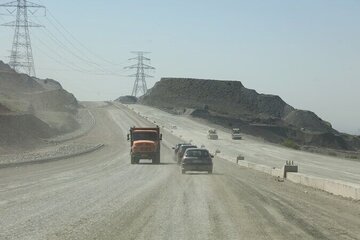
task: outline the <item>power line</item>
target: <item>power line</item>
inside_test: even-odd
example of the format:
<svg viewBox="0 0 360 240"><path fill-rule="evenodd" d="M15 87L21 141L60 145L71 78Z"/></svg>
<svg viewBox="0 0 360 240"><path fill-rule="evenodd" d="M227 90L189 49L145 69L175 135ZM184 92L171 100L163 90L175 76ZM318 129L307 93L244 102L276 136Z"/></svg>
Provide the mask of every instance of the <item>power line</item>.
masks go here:
<svg viewBox="0 0 360 240"><path fill-rule="evenodd" d="M26 0L16 0L18 1L7 2L9 3L0 4L0 7L11 8L16 8L16 21L1 24L0 26L15 27L15 29L9 65L17 72L24 72L31 76L36 76L34 62L30 37L29 28L34 27L42 27L41 25L33 23L28 20L28 15L29 11L33 16L37 9L42 9L46 10L44 6L33 3ZM14 13L15 11L14 9L13 12L9 11L10 13ZM34 11L28 10L33 9Z"/></svg>
<svg viewBox="0 0 360 240"><path fill-rule="evenodd" d="M41 37L37 37L36 35L33 35L34 39L35 39L40 43L41 43L43 47L37 47L36 44L34 46L37 50L47 57L59 64L73 71L78 72L94 75L111 75L113 74L109 74L96 72L92 70L86 69L78 65L78 64L68 60L63 54L61 54L53 48L46 43L45 41L41 40ZM46 47L47 51L42 50ZM51 54L47 53L51 51ZM115 75L118 76L120 75Z"/></svg>
<svg viewBox="0 0 360 240"><path fill-rule="evenodd" d="M132 53L137 55L137 57L131 58L128 60L137 60L136 64L125 67L125 69L136 69L136 73L128 76L131 77L135 77L135 80L132 92L132 96L136 97L139 92L142 92L142 94L146 94L147 90L146 77L153 77L153 76L146 74L145 71L151 69L155 69L155 68L149 65L144 63L145 61L149 61L151 60L143 55L150 53L149 52L137 51L133 51Z"/></svg>
<svg viewBox="0 0 360 240"><path fill-rule="evenodd" d="M72 55L90 66L90 64L93 68L97 68L97 69L105 74L112 75L122 75L113 71L106 69L99 64L93 61L88 57L87 57L85 53L72 42L53 22L47 17L46 18L46 19L55 29L61 36L65 41L70 46L74 49L73 50L68 47L65 43L58 38L47 28L45 30L51 35L52 39L58 43L59 44ZM79 54L75 53L76 50Z"/></svg>
<svg viewBox="0 0 360 240"><path fill-rule="evenodd" d="M62 51L66 51L75 57L84 62L93 67L93 65L89 62L80 56L75 53L67 46L62 42L47 28L45 28L44 32L46 31L49 38L49 39L59 46Z"/></svg>
<svg viewBox="0 0 360 240"><path fill-rule="evenodd" d="M49 16L53 19L56 24L54 24L47 16L47 19L63 36L66 37L66 34L72 38L79 46L83 48L84 49L82 50L78 48L78 47L71 43L71 42L67 37L67 41L75 48L83 54L83 51L84 50L92 55L97 58L108 64L115 65L119 65L115 63L106 59L101 56L93 51L85 45L68 30L55 16L51 11L52 10L47 9L47 12ZM55 25L57 24L65 33L65 34ZM39 1L42 3L42 1L40 0Z"/></svg>
<svg viewBox="0 0 360 240"><path fill-rule="evenodd" d="M60 34L61 38L61 39L56 36L56 34L51 31L47 28L42 29L44 33L48 36L51 41L57 45L58 45L60 50L70 54L71 55L87 65L93 69L94 69L100 72L101 73L97 73L94 75L105 75L110 76L108 75L119 76L125 76L123 75L110 70L106 69L99 64L96 63L91 59L69 39L53 22L53 21L48 18L48 17L44 17L52 27L55 28L56 32ZM88 72L93 72L93 70L88 71L87 69ZM41 23L45 25L44 21Z"/></svg>
<svg viewBox="0 0 360 240"><path fill-rule="evenodd" d="M59 60L62 59L64 60L64 64L61 65L65 65L74 70L75 70L77 67L80 72L87 72L87 70L80 67L75 63L67 60L64 56L57 51L52 48L38 37L35 35L32 36L53 54L51 55L41 49L44 49L42 48L38 48L35 44L34 47L35 47L39 50L45 55L58 63L62 62ZM54 56L55 54L57 58L55 60Z"/></svg>
<svg viewBox="0 0 360 240"><path fill-rule="evenodd" d="M87 47L82 43L69 31L65 28L61 22L56 19L54 15L50 12L49 13L49 14L55 21L65 32L69 34L70 37L78 43L81 47L94 56L109 64L115 65L117 65L110 61L109 61L106 59L95 53L89 48Z"/></svg>
<svg viewBox="0 0 360 240"><path fill-rule="evenodd" d="M109 73L110 72L105 72L101 71L101 72L94 71L94 70L91 65L87 64L92 68L86 68L82 66L80 66L78 61L72 61L66 58L67 54L65 53L69 53L73 55L70 49L60 41L54 35L48 34L48 32L43 29L43 32L48 39L52 42L58 46L58 47L55 48L47 44L49 42L45 40L43 36L37 36L35 33L33 36L37 41L39 43L44 47L42 48L46 48L48 52L51 52L51 55L46 53L46 52L40 50L44 55L53 60L59 64L65 66L74 71L95 75L112 76L118 76L124 77L125 75ZM56 59L54 59L55 54L56 55ZM61 54L62 51L65 54Z"/></svg>
<svg viewBox="0 0 360 240"><path fill-rule="evenodd" d="M105 68L101 65L93 61L93 59L89 58L83 48L93 55L99 56L91 51L78 40L58 21L52 13L46 10L47 13L50 13L51 19L45 15L45 18L50 25L54 28L58 34L55 34L47 28L41 28L44 34L58 47L56 50L48 45L46 40L41 37L35 37L39 43L47 49L47 53L41 48L36 48L46 56L56 62L72 70L89 74L97 75L112 76L123 77L124 75ZM29 2L25 0L19 0L7 3L0 5L0 6L8 8L13 7L25 9L32 8L30 9L45 8L44 6ZM31 50L30 58L32 61L30 64L31 70L27 71L29 75L35 75L31 45L30 40L29 34L25 43L17 43L17 46L25 46ZM26 23L30 27L39 27L43 25L30 23L27 18L27 10L26 13L26 19L24 16L22 23L17 27L26 27ZM66 56L70 55L79 61L68 61ZM84 67L78 64L79 62L84 63L89 67ZM46 24L41 19L36 19L44 25ZM35 11L28 10L30 13L34 15ZM15 32L14 39L14 43L17 35ZM59 51L66 53L65 55L59 53ZM83 49L80 48L76 45L79 44ZM24 3L19 7L17 6L21 3ZM8 23L7 25L12 25L14 23ZM77 43L75 45L73 38ZM112 62L102 59L110 63ZM86 68L92 69L90 71ZM14 55L12 50L12 56ZM19 54L15 55L19 57ZM57 36L60 35L60 38Z"/></svg>
<svg viewBox="0 0 360 240"><path fill-rule="evenodd" d="M44 49L37 47L35 44L34 48L38 50L38 51L43 53L43 54L57 63L64 66L66 64L62 64L64 63L58 60L60 59L55 58L51 55L50 55L43 50ZM66 67L70 68L72 70L77 72L86 73L86 71L77 69L71 66L72 65L67 65Z"/></svg>

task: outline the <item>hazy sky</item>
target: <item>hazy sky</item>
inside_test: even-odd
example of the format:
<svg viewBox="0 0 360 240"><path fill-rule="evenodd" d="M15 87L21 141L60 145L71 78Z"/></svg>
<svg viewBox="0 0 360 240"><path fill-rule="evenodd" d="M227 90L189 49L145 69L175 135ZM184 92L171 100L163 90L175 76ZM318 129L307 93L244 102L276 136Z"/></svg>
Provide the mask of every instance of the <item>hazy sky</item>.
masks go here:
<svg viewBox="0 0 360 240"><path fill-rule="evenodd" d="M246 86L259 92L279 95L288 103L296 108L314 111L322 118L331 122L336 129L360 135L360 0L253 0L249 1L233 0L184 0L180 1L162 0L145 1L129 0L77 1L35 0L33 2L46 5L49 10L45 18L38 11L31 20L45 25L46 29L41 28L31 29L33 47L37 76L43 78L47 77L56 79L80 100L107 100L131 93L133 80L123 76L133 72L122 70L124 66L132 64L126 60L132 56L129 51L136 50L150 51L151 64L158 69L152 74L156 77L147 81L150 87L162 77L187 77L232 80L239 80ZM2 27L0 31L0 58L7 62L13 35L13 29ZM0 22L11 22L13 17L1 15ZM0 0L0 4L8 1Z"/></svg>

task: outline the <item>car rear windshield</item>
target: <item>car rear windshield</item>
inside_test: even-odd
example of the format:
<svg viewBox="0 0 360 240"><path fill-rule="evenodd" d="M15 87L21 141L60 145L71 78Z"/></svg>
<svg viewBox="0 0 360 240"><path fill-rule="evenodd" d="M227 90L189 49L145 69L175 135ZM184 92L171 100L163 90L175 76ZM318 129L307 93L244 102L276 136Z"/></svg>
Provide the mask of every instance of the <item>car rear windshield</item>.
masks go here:
<svg viewBox="0 0 360 240"><path fill-rule="evenodd" d="M176 145L175 148L178 149L182 146L185 145L190 145L190 143L180 143Z"/></svg>
<svg viewBox="0 0 360 240"><path fill-rule="evenodd" d="M197 147L193 145L190 145L186 146L181 146L181 153L183 153L187 150L186 149L192 148L196 148Z"/></svg>
<svg viewBox="0 0 360 240"><path fill-rule="evenodd" d="M209 157L209 152L204 150L190 150L186 152L186 156L189 157Z"/></svg>

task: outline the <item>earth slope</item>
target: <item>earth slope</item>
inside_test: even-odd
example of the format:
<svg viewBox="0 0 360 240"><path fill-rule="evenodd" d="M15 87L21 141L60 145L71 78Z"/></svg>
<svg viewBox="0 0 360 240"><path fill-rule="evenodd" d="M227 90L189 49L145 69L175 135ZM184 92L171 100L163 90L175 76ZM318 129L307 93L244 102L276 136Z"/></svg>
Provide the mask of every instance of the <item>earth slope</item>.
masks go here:
<svg viewBox="0 0 360 240"><path fill-rule="evenodd" d="M192 108L192 116L206 119L218 124L228 127L240 127L243 132L254 135L263 137L270 141L280 143L291 140L300 145L309 145L339 149L350 150L357 150L360 146L359 139L340 133L332 128L331 124L323 120L314 113L310 111L298 110L283 101L279 96L266 94L260 94L253 90L245 88L240 81L225 81L196 79L174 78L162 78L147 94L140 98L140 103L147 105L154 106L175 113L188 113Z"/></svg>
<svg viewBox="0 0 360 240"><path fill-rule="evenodd" d="M43 140L41 139L72 131L80 126L75 119L75 115L79 106L75 97L62 88L58 82L48 79L43 80L31 77L24 74L18 74L7 65L0 61L0 121L1 125L0 130L0 150L19 147L32 147Z"/></svg>

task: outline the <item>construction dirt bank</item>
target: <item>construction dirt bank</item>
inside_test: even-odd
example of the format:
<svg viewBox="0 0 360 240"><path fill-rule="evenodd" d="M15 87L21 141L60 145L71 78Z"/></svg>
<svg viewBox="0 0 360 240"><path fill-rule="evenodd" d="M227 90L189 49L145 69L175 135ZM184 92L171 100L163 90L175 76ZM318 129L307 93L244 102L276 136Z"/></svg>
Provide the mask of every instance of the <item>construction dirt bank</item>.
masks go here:
<svg viewBox="0 0 360 240"><path fill-rule="evenodd" d="M59 160L67 158L70 158L84 154L90 153L104 147L104 143L86 141L86 136L96 125L95 117L91 111L92 105L90 104L84 103L85 108L80 109L77 115L78 115L76 119L80 125L75 131L42 140L47 143L40 147L34 147L34 149L28 150L17 150L17 153L5 154L0 155L0 168L11 167L22 165L47 162Z"/></svg>

